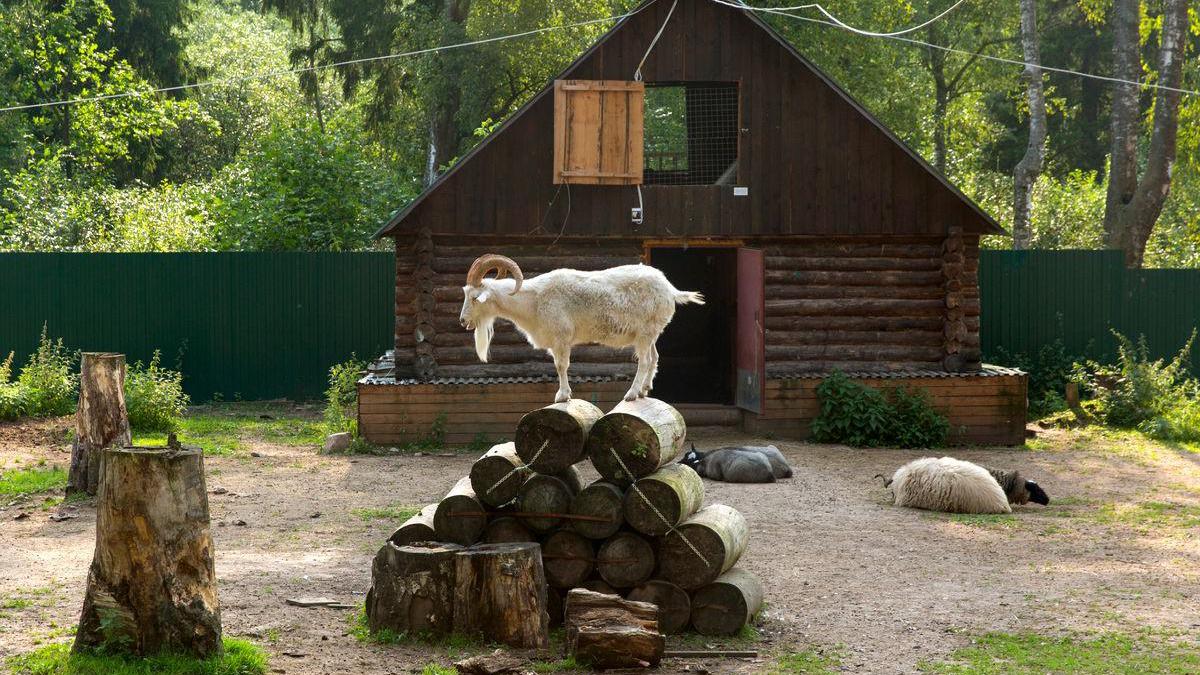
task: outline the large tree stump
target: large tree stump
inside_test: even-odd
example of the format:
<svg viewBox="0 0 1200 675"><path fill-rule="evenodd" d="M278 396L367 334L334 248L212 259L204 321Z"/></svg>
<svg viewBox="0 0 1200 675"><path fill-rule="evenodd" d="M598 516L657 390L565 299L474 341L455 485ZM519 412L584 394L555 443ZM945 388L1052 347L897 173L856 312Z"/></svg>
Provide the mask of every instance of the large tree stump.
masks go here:
<svg viewBox="0 0 1200 675"><path fill-rule="evenodd" d="M473 491L470 477L464 477L458 481L448 494L437 505L434 515L434 528L437 540L468 546L478 541L484 531L487 521L488 513Z"/></svg>
<svg viewBox="0 0 1200 675"><path fill-rule="evenodd" d="M221 626L202 452L197 449L175 447L100 450L101 471L98 492L95 555L88 574L87 587L74 649L103 648L142 656L171 651L205 658L221 651Z"/></svg>
<svg viewBox="0 0 1200 675"><path fill-rule="evenodd" d="M654 472L660 468L675 461L682 454L686 425L681 414L669 404L652 397L621 402L594 424L588 437L587 446L588 455L596 468L604 478L626 484ZM633 475L628 475L622 465Z"/></svg>
<svg viewBox="0 0 1200 675"><path fill-rule="evenodd" d="M415 542L436 541L437 537L434 528L434 518L438 504L434 503L423 507L419 513L411 517L398 527L390 536L388 541L398 546L404 546Z"/></svg>
<svg viewBox="0 0 1200 675"><path fill-rule="evenodd" d="M665 639L658 629L657 608L652 604L625 600L615 595L605 595L581 589L574 589L568 593L564 613L564 622L568 654L580 662L600 669L656 666L661 660L665 647Z"/></svg>
<svg viewBox="0 0 1200 675"><path fill-rule="evenodd" d="M573 466L558 475L535 474L524 483L521 487L518 499L519 508L524 522L530 529L542 533L548 532L563 524L563 515L570 515L570 508L574 495L580 491L582 480L577 469Z"/></svg>
<svg viewBox="0 0 1200 675"><path fill-rule="evenodd" d="M623 505L623 514L626 521L637 531L650 536L659 536L665 534L695 512L702 506L704 498L704 482L693 469L684 464L674 463L640 479L626 493Z"/></svg>
<svg viewBox="0 0 1200 675"><path fill-rule="evenodd" d="M400 634L427 633L433 635L446 635L453 629L453 617L456 567L455 555L463 549L459 545L430 542L399 546L389 541L384 544L375 557L372 566L372 584L366 598L366 614L371 632L388 629Z"/></svg>
<svg viewBox="0 0 1200 675"><path fill-rule="evenodd" d="M639 585L650 578L655 568L655 557L654 548L648 540L633 532L623 531L612 536L601 545L597 557L596 568L602 579L615 588L627 588Z"/></svg>
<svg viewBox="0 0 1200 675"><path fill-rule="evenodd" d="M519 422L515 434L516 451L522 460L538 473L558 473L585 459L585 446L588 434L593 425L604 413L592 403L582 399L572 399L566 402L556 403L525 414Z"/></svg>
<svg viewBox="0 0 1200 675"><path fill-rule="evenodd" d="M479 544L459 552L456 557L456 590L454 598L454 632L469 635L483 635L490 641L496 641L518 648L544 648L548 646L547 588L539 545L534 543Z"/></svg>
<svg viewBox="0 0 1200 675"><path fill-rule="evenodd" d="M542 545L543 564L547 581L552 586L565 589L573 588L584 582L593 571L595 562L595 552L592 541L569 529L562 529L550 535Z"/></svg>
<svg viewBox="0 0 1200 675"><path fill-rule="evenodd" d="M494 446L472 465L470 473L471 484L478 499L487 506L498 507L513 501L517 496L521 486L532 473L530 469L526 468L516 452L514 443L509 442Z"/></svg>
<svg viewBox="0 0 1200 675"><path fill-rule="evenodd" d="M723 504L714 504L700 510L659 541L659 576L686 589L693 589L710 583L734 565L745 550L748 540L748 528L745 519L737 510Z"/></svg>
<svg viewBox="0 0 1200 675"><path fill-rule="evenodd" d="M96 495L100 462L98 453L105 448L131 446L131 434L124 397L126 363L124 354L84 352L81 363L79 396L75 420L75 437L66 490L68 494L81 493Z"/></svg>
<svg viewBox="0 0 1200 675"><path fill-rule="evenodd" d="M623 490L614 483L601 479L592 483L578 493L572 500L570 508L571 514L586 517L572 521L572 527L581 534L592 539L604 539L616 533L621 527L623 520Z"/></svg>
<svg viewBox="0 0 1200 675"><path fill-rule="evenodd" d="M714 582L696 590L693 595L691 622L696 631L705 635L720 635L727 636L737 634L743 626L750 622L762 606L764 590L762 582L754 574L739 568L733 568L723 574Z"/></svg>
<svg viewBox="0 0 1200 675"><path fill-rule="evenodd" d="M484 531L482 539L483 543L535 542L537 539L530 529L523 524L518 518L511 516L503 516L490 521Z"/></svg>
<svg viewBox="0 0 1200 675"><path fill-rule="evenodd" d="M626 595L626 599L641 602L647 602L658 606L658 618L660 631L666 634L682 633L688 625L692 611L691 600L687 592L675 584L661 580L651 580L634 588Z"/></svg>

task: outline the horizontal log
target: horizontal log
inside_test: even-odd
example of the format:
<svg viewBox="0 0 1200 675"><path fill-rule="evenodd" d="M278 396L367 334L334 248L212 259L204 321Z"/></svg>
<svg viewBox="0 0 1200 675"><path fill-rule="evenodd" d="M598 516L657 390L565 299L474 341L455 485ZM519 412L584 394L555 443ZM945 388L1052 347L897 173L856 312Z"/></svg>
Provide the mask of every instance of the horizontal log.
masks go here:
<svg viewBox="0 0 1200 675"><path fill-rule="evenodd" d="M814 271L819 270L842 271L893 271L910 270L931 271L940 270L941 263L935 258L867 257L836 257L796 255L786 256L765 256L766 270L799 270Z"/></svg>
<svg viewBox="0 0 1200 675"><path fill-rule="evenodd" d="M941 315L945 304L940 300L908 300L904 299L886 300L848 298L835 300L769 300L765 303L767 316L778 315L826 316L865 316L869 317L888 316L920 317Z"/></svg>
<svg viewBox="0 0 1200 675"><path fill-rule="evenodd" d="M867 361L857 360L835 360L767 361L768 377L777 372L812 374L830 373L834 371L854 372L921 370L942 370L940 357L937 361L908 361L892 360L888 361L872 360Z"/></svg>
<svg viewBox="0 0 1200 675"><path fill-rule="evenodd" d="M455 364L438 366L436 377L521 377L539 375L555 375L553 363L527 363L493 364L476 363L469 365ZM636 364L578 363L573 360L570 370L571 374L576 376L589 375L617 375L630 377L636 369Z"/></svg>
<svg viewBox="0 0 1200 675"><path fill-rule="evenodd" d="M850 361L925 361L934 362L942 357L943 353L940 341L930 345L891 345L881 344L859 345L804 345L790 346L768 345L765 350L767 362L816 360L835 361L839 360Z"/></svg>
<svg viewBox="0 0 1200 675"><path fill-rule="evenodd" d="M488 363L501 364L535 362L545 362L552 365L553 361L545 351L535 349L527 345L497 345L493 344L489 350ZM571 352L572 372L578 372L573 367L578 363L632 363L632 351L627 349L621 350L600 346L584 345L574 347ZM436 348L435 355L438 363L448 365L481 363L473 345L469 346L441 346Z"/></svg>
<svg viewBox="0 0 1200 675"><path fill-rule="evenodd" d="M826 257L824 258L851 257L918 258L924 259L937 258L941 255L940 242L936 243L882 243L808 244L775 244L762 246L765 256Z"/></svg>
<svg viewBox="0 0 1200 675"><path fill-rule="evenodd" d="M766 336L767 346L830 345L866 345L870 344L889 345L919 345L924 346L941 344L942 333L934 330L861 331L845 330L822 330L796 331L768 330Z"/></svg>
<svg viewBox="0 0 1200 675"><path fill-rule="evenodd" d="M873 331L941 331L943 323L941 316L917 317L849 316L826 316L820 317L772 315L768 313L765 323L766 331L799 331L822 330Z"/></svg>
<svg viewBox="0 0 1200 675"><path fill-rule="evenodd" d="M810 299L865 298L888 299L941 299L945 293L941 287L933 285L923 286L842 286L775 284L766 286L765 296L774 299Z"/></svg>
<svg viewBox="0 0 1200 675"><path fill-rule="evenodd" d="M860 286L940 286L943 281L942 270L927 271L875 271L869 272L851 271L797 270L793 271L768 269L763 276L767 284L785 283L813 285Z"/></svg>
<svg viewBox="0 0 1200 675"><path fill-rule="evenodd" d="M543 248L538 254L528 255L518 255L514 259L527 277L561 268L569 268L581 270L597 270L640 262L640 251L627 250L615 255L600 255L575 251L565 251L559 256L548 255ZM432 261L432 269L438 273L456 274L465 280L465 274L477 256L440 255Z"/></svg>

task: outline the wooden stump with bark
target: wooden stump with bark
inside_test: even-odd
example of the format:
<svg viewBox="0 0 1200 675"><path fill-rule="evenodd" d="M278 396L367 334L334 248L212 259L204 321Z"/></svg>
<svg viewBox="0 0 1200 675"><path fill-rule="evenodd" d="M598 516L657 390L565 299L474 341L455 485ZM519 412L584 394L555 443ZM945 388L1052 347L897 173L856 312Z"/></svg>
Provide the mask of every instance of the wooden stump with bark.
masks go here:
<svg viewBox="0 0 1200 675"><path fill-rule="evenodd" d="M86 592L74 650L101 648L144 656L166 651L206 658L221 651L221 626L203 461L201 450L176 445L163 448L107 449L99 451L101 466L98 490L95 555L89 569Z"/></svg>
<svg viewBox="0 0 1200 675"><path fill-rule="evenodd" d="M593 571L595 563L595 552L593 542L570 529L562 529L550 535L542 544L542 556L547 582L552 586L565 589L573 588L584 582Z"/></svg>
<svg viewBox="0 0 1200 675"><path fill-rule="evenodd" d="M431 635L446 635L453 629L453 615L456 566L455 555L463 549L459 545L424 541L413 545L398 546L390 540L379 550L372 563L372 584L366 598L366 613L369 627L372 632L389 629L399 634L427 633Z"/></svg>
<svg viewBox="0 0 1200 675"><path fill-rule="evenodd" d="M402 546L417 542L436 541L437 537L434 528L434 517L438 504L434 503L423 507L420 512L407 520L390 535L388 541L398 546Z"/></svg>
<svg viewBox="0 0 1200 675"><path fill-rule="evenodd" d="M647 602L658 606L658 618L660 631L666 634L682 633L689 624L692 612L691 600L687 592L675 584L661 580L651 580L634 588L626 595L626 599L641 602Z"/></svg>
<svg viewBox="0 0 1200 675"><path fill-rule="evenodd" d="M572 527L581 534L592 539L604 539L616 533L623 523L623 503L624 493L621 487L612 482L601 479L590 484L578 493L572 500L570 508L571 514L586 517L572 521Z"/></svg>
<svg viewBox="0 0 1200 675"><path fill-rule="evenodd" d="M604 541L597 556L596 568L602 579L615 588L627 588L639 585L650 578L655 568L655 555L654 548L648 540L636 533L628 531L621 531Z"/></svg>
<svg viewBox="0 0 1200 675"><path fill-rule="evenodd" d="M124 395L124 383L126 371L126 363L124 354L84 352L81 361L79 397L75 419L75 436L66 492L70 494L81 493L96 495L100 464L99 451L110 447L125 447L131 445L131 435Z"/></svg>
<svg viewBox="0 0 1200 675"><path fill-rule="evenodd" d="M544 648L548 646L547 588L539 545L534 543L477 544L456 554L456 588L453 606L454 632L466 635L483 635L489 639L520 648Z"/></svg>
<svg viewBox="0 0 1200 675"><path fill-rule="evenodd" d="M568 654L580 662L600 669L646 667L656 666L661 660L665 647L665 639L658 629L657 608L652 604L625 600L615 595L605 595L581 589L574 589L568 593L564 613L564 622Z"/></svg>
<svg viewBox="0 0 1200 675"><path fill-rule="evenodd" d="M626 521L637 531L650 536L661 536L697 511L703 503L704 495L703 481L695 470L684 464L674 463L640 479L626 493L623 505L623 514Z"/></svg>
<svg viewBox="0 0 1200 675"><path fill-rule="evenodd" d="M487 512L473 490L470 477L464 477L458 481L448 494L437 505L434 515L434 528L437 540L468 546L478 541L482 535L487 522Z"/></svg>
<svg viewBox="0 0 1200 675"><path fill-rule="evenodd" d="M762 582L754 574L739 568L733 568L723 574L714 582L698 589L693 593L691 621L696 631L702 634L728 636L737 634L741 628L752 620L762 606L764 590Z"/></svg>
<svg viewBox="0 0 1200 675"><path fill-rule="evenodd" d="M584 399L571 399L567 402L557 403L526 413L519 422L515 434L516 451L522 460L538 473L557 473L585 459L585 446L588 435L593 425L603 414L599 408Z"/></svg>
<svg viewBox="0 0 1200 675"><path fill-rule="evenodd" d="M524 466L523 462L517 454L514 443L509 442L494 446L474 463L470 471L470 478L473 489L478 499L484 504L491 507L498 507L510 503L517 497L520 487L533 472Z"/></svg>
<svg viewBox="0 0 1200 675"><path fill-rule="evenodd" d="M686 427L683 417L675 408L653 397L621 402L594 424L588 437L587 452L596 469L606 478L625 485L677 460L682 453Z"/></svg>
<svg viewBox="0 0 1200 675"><path fill-rule="evenodd" d="M670 533L661 539L659 547L659 576L686 589L693 589L711 583L736 563L746 548L748 540L748 528L745 519L737 510L723 504L714 504L701 509Z"/></svg>

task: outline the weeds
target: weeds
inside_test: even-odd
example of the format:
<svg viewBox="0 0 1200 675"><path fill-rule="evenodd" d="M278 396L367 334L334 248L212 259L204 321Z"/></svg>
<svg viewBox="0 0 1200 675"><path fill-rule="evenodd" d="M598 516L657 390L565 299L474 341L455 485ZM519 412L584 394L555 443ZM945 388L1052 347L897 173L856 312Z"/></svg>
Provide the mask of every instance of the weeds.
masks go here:
<svg viewBox="0 0 1200 675"><path fill-rule="evenodd" d="M51 417L69 414L74 410L78 387L78 379L72 372L72 365L78 359L77 354L68 350L61 339L54 341L49 338L47 327L43 327L38 347L21 370L15 381L11 381L14 354L10 353L0 366L0 419L16 419L22 417Z"/></svg>
<svg viewBox="0 0 1200 675"><path fill-rule="evenodd" d="M5 664L16 675L259 675L266 672L267 656L260 648L245 640L224 638L222 654L206 659L197 659L182 655L166 654L143 658L119 655L88 653L72 653L70 643L61 643L48 645L30 653L7 658Z"/></svg>
<svg viewBox="0 0 1200 675"><path fill-rule="evenodd" d="M134 430L166 432L176 431L190 400L183 390L181 372L161 368L161 353L157 349L148 363L136 362L129 368L125 383L126 406L130 425Z"/></svg>
<svg viewBox="0 0 1200 675"><path fill-rule="evenodd" d="M37 468L5 471L0 473L0 496L11 497L20 497L65 488L67 481L67 472L59 467Z"/></svg>
<svg viewBox="0 0 1200 675"><path fill-rule="evenodd" d="M824 443L841 443L861 447L892 447L915 448L938 447L944 444L949 428L947 418L933 408L925 391L918 389L907 390L898 388L887 392L852 381L844 373L834 372L816 388L821 404L820 414L812 422L812 440Z"/></svg>
<svg viewBox="0 0 1200 675"><path fill-rule="evenodd" d="M954 675L979 674L1041 675L1045 673L1066 673L1118 675L1140 675L1144 673L1200 673L1200 646L1175 643L1147 631L1136 635L1108 633L1091 636L1073 635L1053 637L1027 633L1012 634L994 633L974 638L971 646L954 652L947 661L919 664L924 672Z"/></svg>

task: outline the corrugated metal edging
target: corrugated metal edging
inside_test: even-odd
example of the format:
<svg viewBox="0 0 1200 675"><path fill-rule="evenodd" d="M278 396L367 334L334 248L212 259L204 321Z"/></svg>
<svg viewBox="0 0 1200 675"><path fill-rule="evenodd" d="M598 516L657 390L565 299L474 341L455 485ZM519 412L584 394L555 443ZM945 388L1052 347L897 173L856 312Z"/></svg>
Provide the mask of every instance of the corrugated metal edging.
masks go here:
<svg viewBox="0 0 1200 675"><path fill-rule="evenodd" d="M1114 358L1116 347L1113 329L1134 340L1144 335L1154 357L1170 357L1176 354L1196 327L1200 327L1200 269L1126 270L1120 251L981 251L980 278L982 313L981 334L984 356L994 358L1002 347L1006 352L1031 354L1060 341L1068 354L1106 360ZM1200 354L1192 350L1192 372L1200 372Z"/></svg>
<svg viewBox="0 0 1200 675"><path fill-rule="evenodd" d="M71 349L124 352L130 361L147 360L157 348L168 366L182 365L187 391L198 402L220 395L223 399L318 398L326 386L328 367L354 354L370 359L391 346L393 327L394 258L391 252L347 253L180 253L160 254L0 253L0 358L13 350L20 365L35 347L43 325Z"/></svg>

